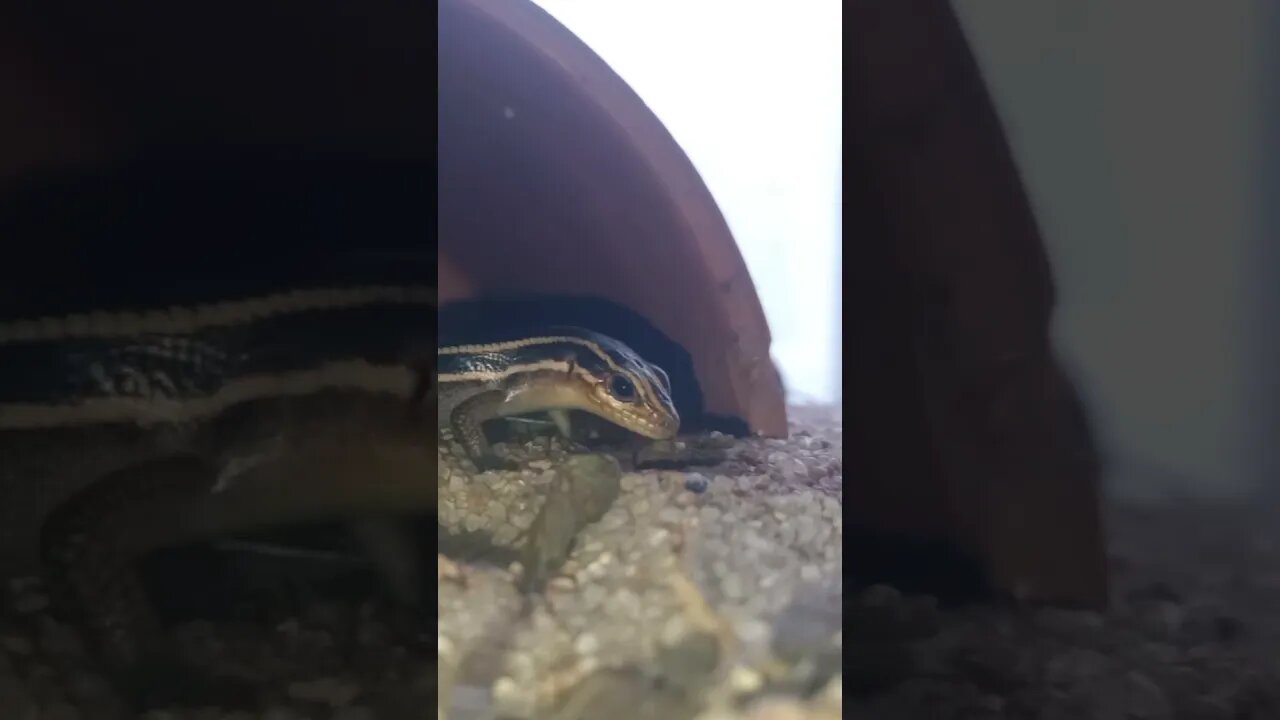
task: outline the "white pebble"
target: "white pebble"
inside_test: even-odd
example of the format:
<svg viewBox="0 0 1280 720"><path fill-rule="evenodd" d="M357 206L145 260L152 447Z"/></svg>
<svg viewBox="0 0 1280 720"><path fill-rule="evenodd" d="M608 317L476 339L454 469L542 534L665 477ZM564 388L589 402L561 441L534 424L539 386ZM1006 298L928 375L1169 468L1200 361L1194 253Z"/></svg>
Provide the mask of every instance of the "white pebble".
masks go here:
<svg viewBox="0 0 1280 720"><path fill-rule="evenodd" d="M519 696L519 686L512 678L504 676L495 681L493 688L494 699L503 704L517 704L524 699Z"/></svg>
<svg viewBox="0 0 1280 720"><path fill-rule="evenodd" d="M748 694L753 693L760 689L763 685L763 679L759 673L751 669L739 666L735 666L731 672L729 680L731 687L736 693L743 694Z"/></svg>
<svg viewBox="0 0 1280 720"><path fill-rule="evenodd" d="M600 648L600 642L594 634L588 632L580 635L575 642L574 648L577 653L582 656L593 656Z"/></svg>
<svg viewBox="0 0 1280 720"><path fill-rule="evenodd" d="M661 508L656 516L659 522L672 525L677 525L681 523L684 518L684 512L678 508L669 506Z"/></svg>
<svg viewBox="0 0 1280 720"><path fill-rule="evenodd" d="M738 600L742 598L744 593L743 585L741 581L736 575L728 574L722 578L721 589L727 598L734 600Z"/></svg>
<svg viewBox="0 0 1280 720"><path fill-rule="evenodd" d="M592 584L585 587L582 592L582 596L583 604L588 608L595 608L600 606L604 603L607 594L605 589L601 586L597 584Z"/></svg>

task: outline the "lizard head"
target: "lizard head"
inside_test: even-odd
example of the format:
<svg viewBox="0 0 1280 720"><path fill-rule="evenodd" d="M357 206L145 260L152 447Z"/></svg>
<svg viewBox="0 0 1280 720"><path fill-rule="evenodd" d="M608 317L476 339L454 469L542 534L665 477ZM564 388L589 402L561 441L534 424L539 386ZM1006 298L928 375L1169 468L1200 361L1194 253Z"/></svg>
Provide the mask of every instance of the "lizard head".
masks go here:
<svg viewBox="0 0 1280 720"><path fill-rule="evenodd" d="M557 328L552 332L563 339L558 345L568 356L572 381L577 386L575 408L591 413L633 432L651 439L670 439L679 431L680 419L671 396L670 379L661 368L645 360L627 346L612 338L577 328Z"/></svg>

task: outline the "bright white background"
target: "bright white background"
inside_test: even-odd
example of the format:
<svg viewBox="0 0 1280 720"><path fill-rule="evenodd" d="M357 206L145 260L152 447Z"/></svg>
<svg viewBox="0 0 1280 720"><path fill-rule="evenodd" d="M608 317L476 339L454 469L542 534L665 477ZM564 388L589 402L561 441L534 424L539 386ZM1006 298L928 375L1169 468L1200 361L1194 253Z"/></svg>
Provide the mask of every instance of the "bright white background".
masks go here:
<svg viewBox="0 0 1280 720"><path fill-rule="evenodd" d="M1280 454L1274 451L1280 408L1275 393L1280 347L1274 255L1263 252L1277 237L1263 192L1265 97L1277 84L1264 70L1280 18L1261 0L1217 3L1087 0L1046 0L1029 4L953 0L995 98L1053 259L1060 302L1054 329L1060 352L1081 385L1110 463L1113 492L1231 496L1277 483ZM690 156L722 208L749 265L773 330L775 357L794 398L839 398L839 170L841 114L841 3L831 0L535 0L591 46L643 97Z"/></svg>
<svg viewBox="0 0 1280 720"><path fill-rule="evenodd" d="M534 0L598 53L646 102L690 157L722 210L744 256L764 306L773 337L773 355L793 401L839 400L841 359L840 312L841 27L841 3L828 0L792 3L756 0Z"/></svg>

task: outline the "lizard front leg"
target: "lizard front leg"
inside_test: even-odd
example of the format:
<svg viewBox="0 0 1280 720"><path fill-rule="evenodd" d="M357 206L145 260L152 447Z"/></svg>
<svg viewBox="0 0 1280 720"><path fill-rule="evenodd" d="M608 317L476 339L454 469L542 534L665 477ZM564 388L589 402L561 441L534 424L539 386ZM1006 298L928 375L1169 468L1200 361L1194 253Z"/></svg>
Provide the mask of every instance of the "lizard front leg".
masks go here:
<svg viewBox="0 0 1280 720"><path fill-rule="evenodd" d="M196 668L184 666L174 647L170 646L138 573L138 561L154 548L176 542L184 535L183 520L208 494L216 476L213 468L193 457L175 457L120 471L105 477L52 514L42 532L42 557L51 586L82 620L108 673L141 706L228 696L228 688L202 680ZM235 683L229 692L244 690Z"/></svg>
<svg viewBox="0 0 1280 720"><path fill-rule="evenodd" d="M512 461L498 457L493 452L484 434L481 423L487 418L494 417L504 401L504 392L493 390L478 393L459 403L450 413L450 424L456 439L460 442L479 470L518 470L517 464Z"/></svg>

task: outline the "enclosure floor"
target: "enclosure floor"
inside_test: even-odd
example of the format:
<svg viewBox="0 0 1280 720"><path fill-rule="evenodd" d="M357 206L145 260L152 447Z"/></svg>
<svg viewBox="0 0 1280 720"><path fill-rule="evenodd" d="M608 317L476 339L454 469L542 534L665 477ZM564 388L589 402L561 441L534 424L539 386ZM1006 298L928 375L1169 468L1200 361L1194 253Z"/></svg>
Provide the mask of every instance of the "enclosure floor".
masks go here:
<svg viewBox="0 0 1280 720"><path fill-rule="evenodd" d="M540 590L520 592L529 547L552 547L564 528L539 519L563 467L575 464L557 440L498 448L522 464L515 472L478 473L446 445L441 451L440 537L471 552L440 556L436 647L430 646L429 620L418 627L373 596L350 600L311 591L296 606L248 603L235 620L209 619L181 622L172 631L189 661L251 685L248 697L212 699L210 707L156 710L147 717L237 720L428 718L436 691L450 718L640 719L691 720L742 716L727 706L747 697L749 717L840 717L841 561L841 433L838 410L799 410L788 440L711 438L720 456L713 464L617 473L599 487L613 489L601 516L574 530L569 551ZM0 718L130 718L96 666L73 624L57 613L39 580L8 579L0 613Z"/></svg>
<svg viewBox="0 0 1280 720"><path fill-rule="evenodd" d="M544 591L527 597L516 590L516 580L528 567L454 562L440 585L439 628L442 700L453 718L505 718L681 720L747 717L840 717L842 537L842 429L837 408L808 408L795 410L788 439L706 437L712 449L693 467L676 462L678 469L625 471L616 480L616 493L602 517L580 528L568 558ZM442 452L440 525L449 533L479 535L516 553L538 539L538 520L566 458L557 441L510 448L507 454L522 461L520 472L475 474L446 447Z"/></svg>
<svg viewBox="0 0 1280 720"><path fill-rule="evenodd" d="M697 719L971 718L1269 720L1280 718L1280 527L1274 507L1178 503L1112 504L1106 508L1114 598L1108 613L978 606L941 610L933 600L878 586L848 600L842 597L842 431L837 410L795 411L788 440L749 439L723 443L725 456L713 466L622 472L607 511L578 531L567 557L540 592L521 594L522 556L564 452L552 442L510 447L507 453L524 461L519 471L479 474L443 450L440 524L444 532L483 538L486 553L440 557L436 648L425 626L415 633L377 601L312 597L291 618L185 622L173 631L193 657L251 680L258 690L251 708L172 709L153 718L428 718L437 680L451 718L678 718ZM81 637L51 611L45 591L33 580L8 581L0 624L0 718L117 718L118 701L88 660ZM512 547L511 559L492 551Z"/></svg>
<svg viewBox="0 0 1280 720"><path fill-rule="evenodd" d="M984 606L930 614L920 619L924 638L908 643L908 659L865 694L847 697L851 718L972 718L1262 720L1280 718L1280 515L1275 507L1164 501L1139 505L1114 503L1107 509L1113 600L1109 613L998 609ZM857 637L850 637L850 648L858 647Z"/></svg>

